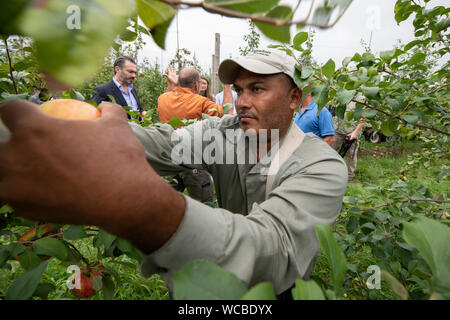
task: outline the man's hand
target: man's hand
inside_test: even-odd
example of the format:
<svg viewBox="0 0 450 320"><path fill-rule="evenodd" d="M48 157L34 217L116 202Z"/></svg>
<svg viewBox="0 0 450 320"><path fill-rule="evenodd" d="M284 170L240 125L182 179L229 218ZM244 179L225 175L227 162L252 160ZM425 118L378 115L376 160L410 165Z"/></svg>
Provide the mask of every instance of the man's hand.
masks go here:
<svg viewBox="0 0 450 320"><path fill-rule="evenodd" d="M224 106L226 104L233 104L232 93L232 85L230 84L223 84L224 93L222 106ZM233 114L233 108L230 108L230 110L228 110L227 114Z"/></svg>
<svg viewBox="0 0 450 320"><path fill-rule="evenodd" d="M348 136L350 141L356 139L357 137L358 132L357 134L357 132L353 132L347 135Z"/></svg>
<svg viewBox="0 0 450 320"><path fill-rule="evenodd" d="M326 136L323 138L326 143L330 146L332 146L335 140L335 139L334 135L328 135L330 136Z"/></svg>
<svg viewBox="0 0 450 320"><path fill-rule="evenodd" d="M0 105L0 117L11 132L11 138L7 141L0 141L0 198L12 205L18 215L39 221L100 226L110 232L131 240L144 251L150 252L161 246L178 227L184 212L184 199L174 191L159 177L147 163L144 148L132 131L127 121L126 112L120 106L109 103L102 103L99 108L103 114L98 120L67 120L57 119L45 114L35 105L29 102L16 100Z"/></svg>
<svg viewBox="0 0 450 320"><path fill-rule="evenodd" d="M166 91L171 91L178 83L178 76L176 73L175 68L171 65L169 65L168 68L167 73L164 73L163 76L167 78L168 82L168 83Z"/></svg>

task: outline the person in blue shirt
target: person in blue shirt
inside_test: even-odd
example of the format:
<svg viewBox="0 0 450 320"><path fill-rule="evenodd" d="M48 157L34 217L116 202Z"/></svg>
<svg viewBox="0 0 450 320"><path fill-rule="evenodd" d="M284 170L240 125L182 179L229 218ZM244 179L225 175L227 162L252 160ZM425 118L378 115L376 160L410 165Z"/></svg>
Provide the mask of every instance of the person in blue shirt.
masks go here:
<svg viewBox="0 0 450 320"><path fill-rule="evenodd" d="M294 120L297 125L300 129L306 133L311 132L324 140L327 144L331 146L334 141L334 129L332 115L326 107L323 107L318 118L318 105L312 101L311 93L309 93L302 101L300 112L296 114Z"/></svg>
<svg viewBox="0 0 450 320"><path fill-rule="evenodd" d="M215 96L215 100L216 104L221 105L223 104L223 101L224 91L221 91ZM233 108L233 115L237 115L236 114L235 104L237 99L237 95L236 91L232 90L232 94ZM223 86L229 86L224 84Z"/></svg>

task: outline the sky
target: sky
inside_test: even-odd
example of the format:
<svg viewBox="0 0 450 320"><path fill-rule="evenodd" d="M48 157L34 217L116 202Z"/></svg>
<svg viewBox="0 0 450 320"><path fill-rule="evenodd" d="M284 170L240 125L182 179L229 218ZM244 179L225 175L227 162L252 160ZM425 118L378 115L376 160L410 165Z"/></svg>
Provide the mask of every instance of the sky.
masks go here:
<svg viewBox="0 0 450 320"><path fill-rule="evenodd" d="M316 31L314 38L312 56L320 64L324 64L330 58L334 60L337 66L341 66L344 58L358 52L365 52L360 40L370 45L372 52L376 53L386 50L391 50L400 41L405 44L414 39L412 22L412 18L397 25L394 16L394 10L395 0L354 0L342 17L335 26L329 29L312 28ZM248 21L244 19L231 18L209 13L200 8L179 9L178 17L170 25L166 39L166 50L162 50L155 44L151 38L147 38L147 43L140 54L140 58L146 57L153 63L157 62L165 72L169 61L174 57L178 42L180 48L185 48L195 54L203 70L209 73L212 63L215 45L215 33L220 33L221 44L220 60L239 56L239 48L246 45L243 36L249 33ZM311 3L311 0L302 2L294 19L303 18ZM264 48L268 45L277 43L261 34L260 48ZM432 0L428 5L446 5L446 0ZM295 26L291 26L291 39L298 32ZM279 4L293 4L297 1L283 0ZM309 31L308 27L298 31ZM177 38L177 19L178 21L178 41Z"/></svg>

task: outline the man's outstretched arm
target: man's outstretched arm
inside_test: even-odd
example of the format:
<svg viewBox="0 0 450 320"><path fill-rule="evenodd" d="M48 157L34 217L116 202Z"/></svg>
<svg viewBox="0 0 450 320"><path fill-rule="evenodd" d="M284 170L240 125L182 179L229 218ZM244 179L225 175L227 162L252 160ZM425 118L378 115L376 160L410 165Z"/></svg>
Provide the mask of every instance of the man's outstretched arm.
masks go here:
<svg viewBox="0 0 450 320"><path fill-rule="evenodd" d="M125 111L119 106L104 102L100 108L102 115L98 120L81 121L56 119L45 114L35 105L29 102L16 100L0 105L0 117L11 132L11 138L7 140L0 140L0 198L12 205L17 215L40 221L87 225L96 225L114 234L130 240L145 253L149 253L161 247L177 229L183 217L185 209L185 199L168 185L150 166L146 160L144 148L133 132L128 124Z"/></svg>

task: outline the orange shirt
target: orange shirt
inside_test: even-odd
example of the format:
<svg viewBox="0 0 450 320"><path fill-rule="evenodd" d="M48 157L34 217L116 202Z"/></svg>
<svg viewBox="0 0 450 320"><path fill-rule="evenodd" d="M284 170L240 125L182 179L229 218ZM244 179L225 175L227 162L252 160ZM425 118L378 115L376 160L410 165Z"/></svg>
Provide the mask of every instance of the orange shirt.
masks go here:
<svg viewBox="0 0 450 320"><path fill-rule="evenodd" d="M214 111L208 111L211 109L215 109L223 112L222 106L216 104L209 99L198 94L193 93L189 89L180 87L175 87L172 91L166 92L158 98L158 113L160 121L167 122L174 117L178 117L180 119L197 119L202 120L202 113L204 113L213 116L220 116L218 112Z"/></svg>

